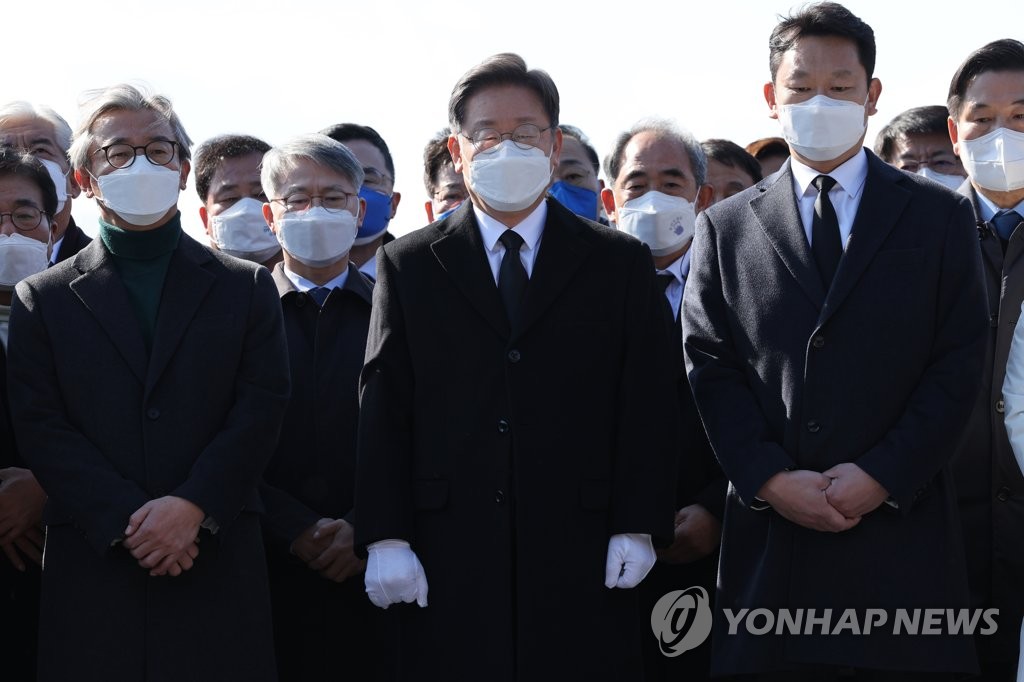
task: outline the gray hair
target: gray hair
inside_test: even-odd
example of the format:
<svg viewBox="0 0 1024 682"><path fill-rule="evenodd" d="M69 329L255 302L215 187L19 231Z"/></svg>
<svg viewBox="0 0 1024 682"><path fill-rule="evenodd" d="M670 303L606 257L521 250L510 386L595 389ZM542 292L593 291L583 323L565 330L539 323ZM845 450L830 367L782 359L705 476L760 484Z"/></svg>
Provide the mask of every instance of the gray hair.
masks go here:
<svg viewBox="0 0 1024 682"><path fill-rule="evenodd" d="M626 145L636 136L642 133L650 132L678 143L685 149L698 187L705 184L707 176L707 157L700 144L692 134L681 129L670 121L661 119L646 119L636 123L627 131L619 135L611 153L606 156L604 164L605 173L609 182L614 183L621 172Z"/></svg>
<svg viewBox="0 0 1024 682"><path fill-rule="evenodd" d="M268 198L274 198L278 195L277 191L287 180L287 175L296 167L298 159L306 159L332 170L352 181L358 190L362 185L364 178L364 172L362 166L349 149L341 143L321 133L315 133L295 137L280 145L272 148L264 155L261 168L261 184Z"/></svg>
<svg viewBox="0 0 1024 682"><path fill-rule="evenodd" d="M89 149L94 140L92 129L98 119L109 112L119 110L136 111L151 110L165 118L171 127L175 140L179 147L178 154L181 161L188 161L191 157L190 149L192 142L183 127L168 98L150 92L146 89L129 84L119 84L106 88L88 91L84 94L80 108L80 122L74 136L70 151L71 164L76 168L85 168L88 162Z"/></svg>
<svg viewBox="0 0 1024 682"><path fill-rule="evenodd" d="M0 130L9 123L20 119L31 118L43 120L50 124L54 131L55 140L61 151L67 155L71 145L72 129L65 119L60 116L56 111L46 105L38 105L24 101L13 101L0 106Z"/></svg>

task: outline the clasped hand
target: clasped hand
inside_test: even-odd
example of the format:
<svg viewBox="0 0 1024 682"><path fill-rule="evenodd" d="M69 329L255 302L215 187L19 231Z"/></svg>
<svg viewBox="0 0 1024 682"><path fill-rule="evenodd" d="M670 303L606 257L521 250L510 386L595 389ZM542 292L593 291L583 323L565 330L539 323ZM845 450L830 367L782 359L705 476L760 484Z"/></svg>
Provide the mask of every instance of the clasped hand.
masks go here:
<svg viewBox="0 0 1024 682"><path fill-rule="evenodd" d="M321 518L317 523L305 530L291 545L291 551L310 568L326 579L340 583L364 570L365 562L357 557L354 551L354 527L343 519Z"/></svg>
<svg viewBox="0 0 1024 682"><path fill-rule="evenodd" d="M149 501L132 514L125 532L124 545L143 568L148 569L151 576L179 576L183 572L191 569L199 553L198 534L204 515L203 511L190 501L175 496L166 496Z"/></svg>
<svg viewBox="0 0 1024 682"><path fill-rule="evenodd" d="M854 463L842 463L820 473L807 470L786 471L778 473L767 481L759 492L758 497L769 503L780 515L803 527L826 532L842 532L856 526L864 515L874 510L886 500L889 492Z"/></svg>

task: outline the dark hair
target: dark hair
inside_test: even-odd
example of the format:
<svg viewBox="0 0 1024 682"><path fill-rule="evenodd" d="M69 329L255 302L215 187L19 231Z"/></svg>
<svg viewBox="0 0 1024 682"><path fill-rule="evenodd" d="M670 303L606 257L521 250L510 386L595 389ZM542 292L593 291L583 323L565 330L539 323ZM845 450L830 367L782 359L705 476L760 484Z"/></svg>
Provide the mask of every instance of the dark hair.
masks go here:
<svg viewBox="0 0 1024 682"><path fill-rule="evenodd" d="M518 55L511 53L501 53L488 58L465 73L454 86L450 97L448 111L450 127L455 131L462 131L466 105L469 99L483 89L494 86L509 85L521 86L536 93L549 119L549 125L557 126L559 115L559 93L551 77L545 71L534 69L528 71L525 61Z"/></svg>
<svg viewBox="0 0 1024 682"><path fill-rule="evenodd" d="M563 132L563 137L570 137L578 141L583 148L594 169L595 176L599 175L600 171L600 160L595 148L590 143L588 138L578 127L566 124L561 124L557 127Z"/></svg>
<svg viewBox="0 0 1024 682"><path fill-rule="evenodd" d="M790 157L790 151L788 145L784 139L780 137L768 137L761 138L750 143L745 147L746 151L759 161L769 157L775 156Z"/></svg>
<svg viewBox="0 0 1024 682"><path fill-rule="evenodd" d="M263 155L270 149L270 145L259 138L246 135L222 135L210 139L201 144L196 150L194 168L196 190L202 202L206 202L214 176L224 160L240 158L252 154Z"/></svg>
<svg viewBox="0 0 1024 682"><path fill-rule="evenodd" d="M729 140L723 139L709 139L702 142L701 146L709 160L713 159L724 165L740 170L750 176L755 183L759 182L763 177L761 166L757 159L737 144Z"/></svg>
<svg viewBox="0 0 1024 682"><path fill-rule="evenodd" d="M1002 39L991 42L971 53L958 68L951 81L947 99L948 114L955 119L959 118L963 103L963 99L968 88L979 75L992 71L1024 71L1024 43L1014 39Z"/></svg>
<svg viewBox="0 0 1024 682"><path fill-rule="evenodd" d="M684 149L688 157L697 187L705 184L707 176L707 159L698 141L688 132L682 130L670 121L657 119L647 119L637 123L627 131L618 136L611 152L605 157L604 164L605 174L609 183L615 183L622 169L626 147L635 136L648 132L662 138L676 142Z"/></svg>
<svg viewBox="0 0 1024 682"><path fill-rule="evenodd" d="M423 154L424 171L423 180L429 197L433 198L437 188L438 177L442 169L447 166L453 166L453 161L447 147L447 142L450 135L450 129L446 127L439 131L429 140L424 149Z"/></svg>
<svg viewBox="0 0 1024 682"><path fill-rule="evenodd" d="M392 183L395 179L395 168L392 156L386 143L377 131L369 126L352 123L340 123L327 127L319 132L343 144L352 140L362 140L371 144L380 151L384 159L385 169L391 177Z"/></svg>
<svg viewBox="0 0 1024 682"><path fill-rule="evenodd" d="M899 141L905 140L911 135L948 134L947 118L948 114L946 107L939 105L912 108L905 111L893 118L879 133L875 142L874 151L884 162L891 163L895 162L896 146Z"/></svg>
<svg viewBox="0 0 1024 682"><path fill-rule="evenodd" d="M805 6L797 14L786 17L780 17L780 23L773 29L769 42L770 73L773 83L784 54L792 48L798 39L811 36L844 38L853 42L856 46L860 63L864 67L868 82L872 80L876 57L874 33L871 27L840 4L832 2L821 2Z"/></svg>
<svg viewBox="0 0 1024 682"><path fill-rule="evenodd" d="M0 150L0 178L11 176L23 177L35 183L41 191L43 202L42 210L51 220L56 212L58 203L56 191L52 178L44 165L34 156L27 152L20 151L12 147L2 146Z"/></svg>

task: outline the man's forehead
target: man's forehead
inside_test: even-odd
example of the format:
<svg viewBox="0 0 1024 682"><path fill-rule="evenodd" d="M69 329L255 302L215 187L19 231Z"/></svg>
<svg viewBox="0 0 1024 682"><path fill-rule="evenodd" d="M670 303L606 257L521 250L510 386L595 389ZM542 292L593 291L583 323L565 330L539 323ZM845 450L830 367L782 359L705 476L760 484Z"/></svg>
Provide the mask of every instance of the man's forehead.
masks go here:
<svg viewBox="0 0 1024 682"><path fill-rule="evenodd" d="M98 137L150 137L159 136L173 140L173 131L168 120L157 112L149 110L128 110L116 109L104 113L97 118L92 127L91 132Z"/></svg>
<svg viewBox="0 0 1024 682"><path fill-rule="evenodd" d="M9 146L17 142L37 143L45 141L56 144L56 132L52 123L41 118L32 116L9 119L0 125L0 143Z"/></svg>

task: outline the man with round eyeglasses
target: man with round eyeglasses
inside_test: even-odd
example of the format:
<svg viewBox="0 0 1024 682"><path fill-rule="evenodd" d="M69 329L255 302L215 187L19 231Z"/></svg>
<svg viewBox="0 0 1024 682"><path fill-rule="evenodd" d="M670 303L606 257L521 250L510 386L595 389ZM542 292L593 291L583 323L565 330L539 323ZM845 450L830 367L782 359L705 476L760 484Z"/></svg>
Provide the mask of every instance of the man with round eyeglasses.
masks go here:
<svg viewBox="0 0 1024 682"><path fill-rule="evenodd" d="M398 679L498 680L571 679L601 680L638 679L642 674L636 587L655 562L655 547L672 541L674 461L678 446L674 391L682 374L654 366L669 351L665 307L655 284L649 249L637 240L579 217L546 195L562 146L557 88L546 72L528 69L519 55L499 54L470 69L455 86L450 99L448 148L470 198L455 213L381 248L363 373L356 485L356 546L367 553L366 590L375 605L398 611Z"/></svg>
<svg viewBox="0 0 1024 682"><path fill-rule="evenodd" d="M211 251L182 232L177 201L189 169L190 140L167 99L125 84L90 93L70 152L78 184L100 207L99 237L76 256L18 284L12 307L8 373L12 420L21 452L49 495L43 519L47 526L39 632L39 680L276 680L257 486L276 439L290 387L282 317L270 273L263 267ZM71 337L74 344L54 344Z"/></svg>

